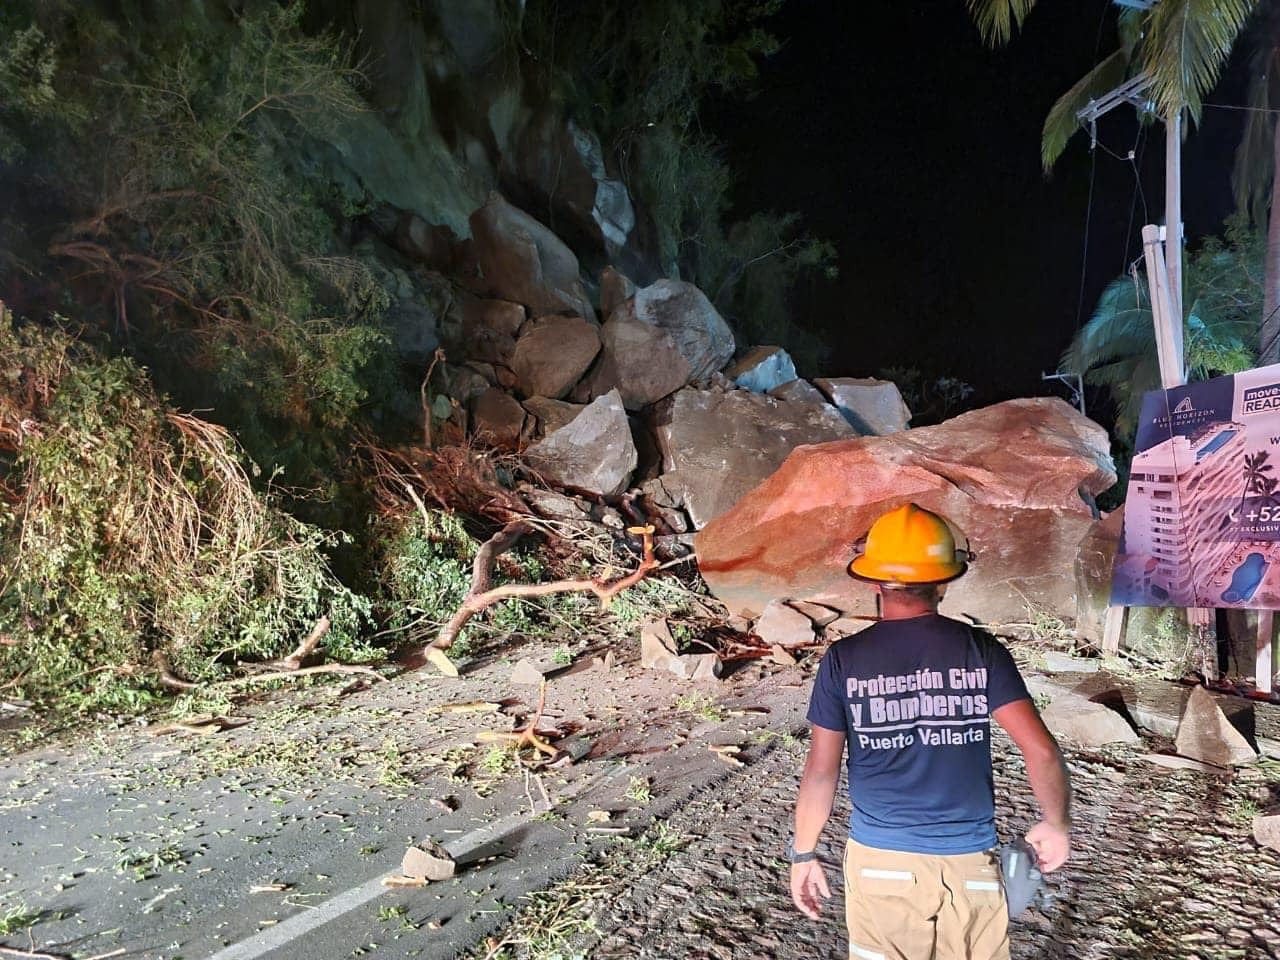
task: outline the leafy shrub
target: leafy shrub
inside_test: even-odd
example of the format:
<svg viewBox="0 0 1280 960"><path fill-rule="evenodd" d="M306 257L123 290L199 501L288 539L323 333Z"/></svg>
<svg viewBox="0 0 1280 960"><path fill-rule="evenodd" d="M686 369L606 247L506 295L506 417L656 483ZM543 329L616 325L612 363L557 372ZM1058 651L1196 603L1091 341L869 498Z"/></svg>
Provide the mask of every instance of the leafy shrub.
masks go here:
<svg viewBox="0 0 1280 960"><path fill-rule="evenodd" d="M336 659L365 659L375 652L359 639L369 602L340 585L330 572L324 551L337 537L291 518L252 487L243 454L223 428L165 408L140 369L127 359L104 359L60 333L15 325L0 315L0 449L10 452L0 463L0 672L21 695L41 699L63 696L74 706L127 710L145 706L155 693L152 653L164 653L177 673L196 681L219 678L232 660L276 658L289 652L323 614L333 621L324 649Z"/></svg>
<svg viewBox="0 0 1280 960"><path fill-rule="evenodd" d="M463 601L470 586L471 574L470 566L478 546L466 531L457 516L439 511L428 511L425 515L411 514L400 519L386 521L387 530L382 541L384 597L388 605L388 621L393 628L403 628L420 622L429 630L444 623Z"/></svg>
<svg viewBox="0 0 1280 960"><path fill-rule="evenodd" d="M366 108L348 43L331 34L308 34L301 25L305 4L250 4L242 16L231 5L178 2L171 17L145 17L131 6L15 0L0 8L0 152L12 190L0 228L0 280L11 298L20 290L25 312L59 308L72 288L87 306L77 317L153 368L156 382L191 408L214 408L259 463L287 464L291 481L314 483L338 457L342 432L384 377L376 362L387 341L380 324L389 296L364 263L343 253L339 238L348 200L316 170L314 143Z"/></svg>

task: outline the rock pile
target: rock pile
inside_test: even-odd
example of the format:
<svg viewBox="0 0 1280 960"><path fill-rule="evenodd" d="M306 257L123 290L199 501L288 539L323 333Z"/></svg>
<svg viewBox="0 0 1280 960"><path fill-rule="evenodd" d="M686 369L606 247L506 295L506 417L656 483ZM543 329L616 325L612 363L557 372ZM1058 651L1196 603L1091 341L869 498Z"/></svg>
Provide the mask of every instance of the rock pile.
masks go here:
<svg viewBox="0 0 1280 960"><path fill-rule="evenodd" d="M756 632L785 651L799 637L824 637L838 628L776 602L817 602L846 628L860 627L874 610L871 593L844 575L852 546L881 512L911 499L951 519L980 558L972 573L951 587L943 610L991 623L1025 621L1030 609L1071 620L1076 615L1075 556L1096 515L1091 498L1115 482L1106 432L1059 400L1015 400L963 415L938 426L909 430L911 415L894 383L866 378L800 379L787 352L773 345L738 350L731 329L702 291L688 282L660 278L636 286L615 266L606 266L590 290L576 255L558 235L496 193L470 217L471 235L447 256L457 302L439 312L438 337L447 354L429 383L432 415L449 418L454 430L516 453L545 484L596 502L578 507L593 515L613 510L601 500L623 496L623 508L656 524L660 535L696 536L701 569L711 589L738 615L756 619L775 603ZM531 485L525 500L562 518L575 510Z"/></svg>
<svg viewBox="0 0 1280 960"><path fill-rule="evenodd" d="M703 527L776 469L796 446L904 428L911 416L892 382L873 380L829 381L825 393L797 376L791 358L779 347L756 347L734 362L736 343L728 325L702 291L685 281L660 279L638 288L611 266L599 278L600 315L592 305L575 255L555 233L496 194L470 217L473 273L466 277L460 305L441 326L440 338L448 357L429 385L457 427L494 445L522 453L533 470L552 485L594 497L612 497L634 489L647 511L676 534Z"/></svg>

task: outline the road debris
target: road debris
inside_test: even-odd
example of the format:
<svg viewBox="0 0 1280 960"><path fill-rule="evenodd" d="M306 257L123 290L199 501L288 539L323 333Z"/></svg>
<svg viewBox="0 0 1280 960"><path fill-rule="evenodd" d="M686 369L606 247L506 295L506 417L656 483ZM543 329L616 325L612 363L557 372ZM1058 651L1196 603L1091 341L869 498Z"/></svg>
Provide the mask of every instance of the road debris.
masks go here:
<svg viewBox="0 0 1280 960"><path fill-rule="evenodd" d="M561 734L557 731L537 731L537 725L541 721L545 705L546 681L542 680L537 707L526 725L514 731L482 731L477 739L483 742L507 742L511 743L518 758L523 759L520 755L521 749L527 746L553 760L558 758L561 750L543 738L558 739Z"/></svg>
<svg viewBox="0 0 1280 960"><path fill-rule="evenodd" d="M428 881L445 880L455 875L456 864L451 854L441 845L428 840L417 846L412 846L407 849L401 864L401 871L406 877Z"/></svg>
<svg viewBox="0 0 1280 960"><path fill-rule="evenodd" d="M732 766L741 767L745 766L744 762L738 758L743 748L735 744L709 744L709 749L715 754L718 759L722 760Z"/></svg>

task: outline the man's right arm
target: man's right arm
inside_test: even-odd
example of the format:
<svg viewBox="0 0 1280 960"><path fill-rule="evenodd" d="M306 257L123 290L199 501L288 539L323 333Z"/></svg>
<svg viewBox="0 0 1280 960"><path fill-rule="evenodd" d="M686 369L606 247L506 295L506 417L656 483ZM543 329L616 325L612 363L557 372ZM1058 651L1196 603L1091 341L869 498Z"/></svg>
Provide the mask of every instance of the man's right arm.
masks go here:
<svg viewBox="0 0 1280 960"><path fill-rule="evenodd" d="M1071 793L1066 765L1058 745L1045 726L1032 701L1028 699L1019 699L998 708L992 714L1014 741L1024 758L1030 783L1041 809L1042 820L1027 833L1026 840L1035 849L1042 871L1049 872L1058 869L1067 859L1070 853L1069 829L1070 819L1069 812Z"/></svg>

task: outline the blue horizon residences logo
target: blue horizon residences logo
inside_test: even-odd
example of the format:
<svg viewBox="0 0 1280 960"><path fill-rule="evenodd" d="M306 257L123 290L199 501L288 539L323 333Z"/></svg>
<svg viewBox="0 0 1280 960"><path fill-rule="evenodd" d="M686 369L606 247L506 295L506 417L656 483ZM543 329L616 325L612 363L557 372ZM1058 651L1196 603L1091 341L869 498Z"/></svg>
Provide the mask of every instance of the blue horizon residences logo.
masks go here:
<svg viewBox="0 0 1280 960"><path fill-rule="evenodd" d="M1267 413L1280 409L1280 383L1274 383L1269 385L1251 388L1244 390L1242 396L1241 412L1245 414Z"/></svg>
<svg viewBox="0 0 1280 960"><path fill-rule="evenodd" d="M1139 454L1175 436L1193 437L1215 423L1227 423L1231 421L1235 399L1235 376L1225 376L1165 390L1152 391L1145 394L1134 448ZM1280 409L1280 382L1276 385L1277 395L1277 408Z"/></svg>

